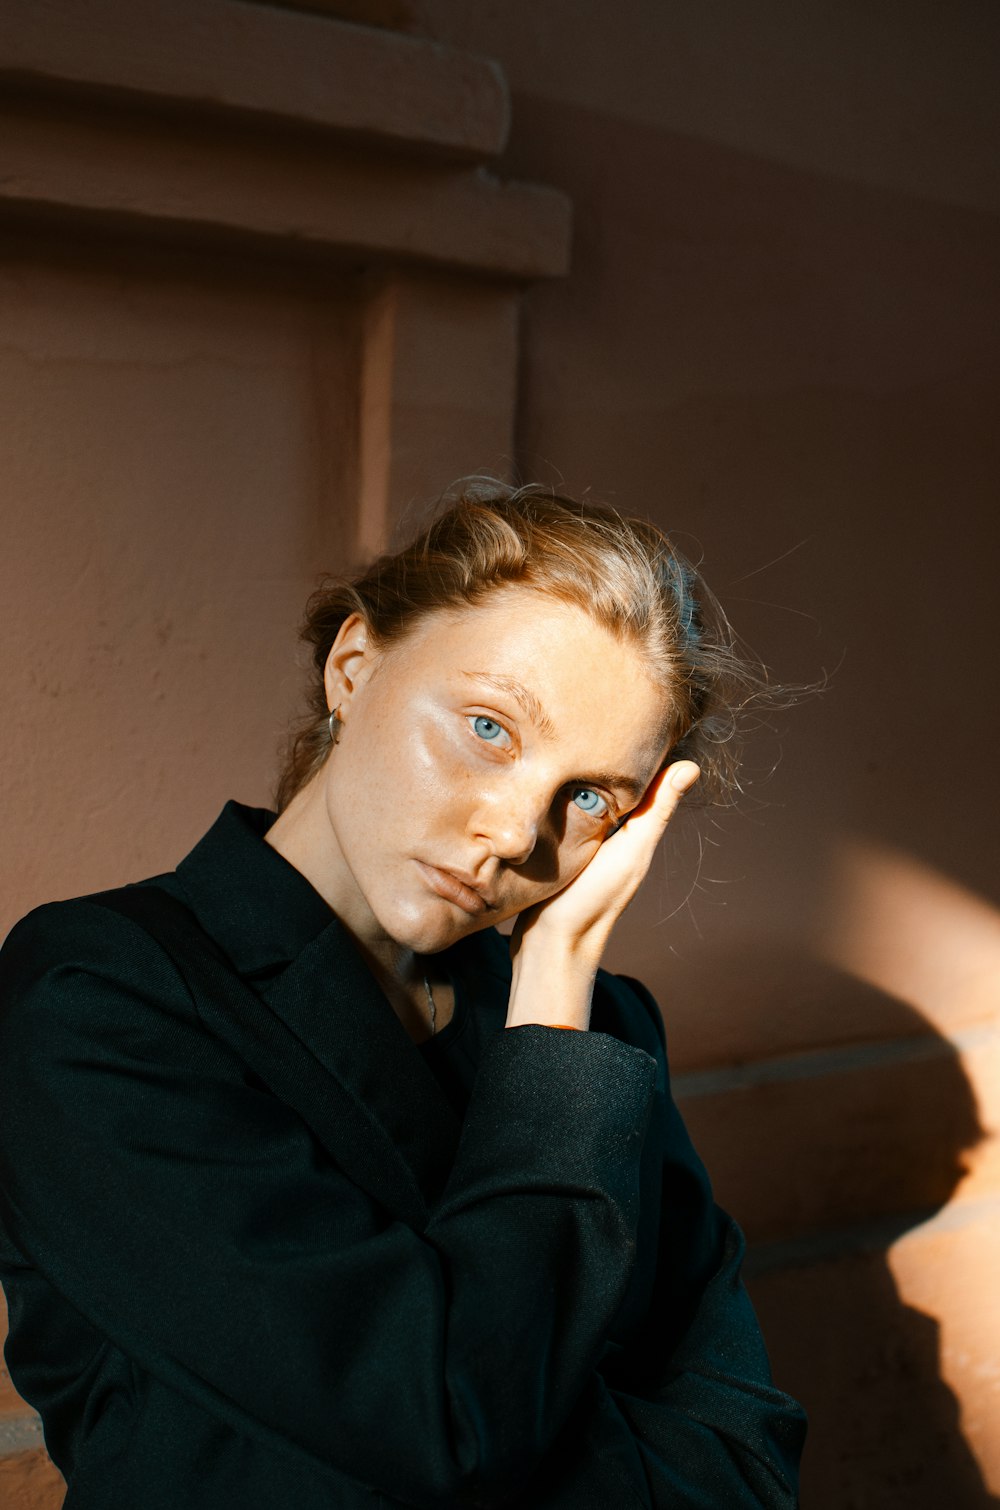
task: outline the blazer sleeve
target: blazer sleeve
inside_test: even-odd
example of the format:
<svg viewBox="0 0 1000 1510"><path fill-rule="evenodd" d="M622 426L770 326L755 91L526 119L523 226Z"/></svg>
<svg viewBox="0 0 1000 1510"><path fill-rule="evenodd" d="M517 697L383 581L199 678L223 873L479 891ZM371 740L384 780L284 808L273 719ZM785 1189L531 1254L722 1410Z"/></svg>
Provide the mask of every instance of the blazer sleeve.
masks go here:
<svg viewBox="0 0 1000 1510"><path fill-rule="evenodd" d="M187 988L166 953L136 924L86 899L40 907L17 926L0 953L0 1179L3 1222L24 1256L62 1296L139 1366L236 1429L323 1463L406 1505L501 1505L531 1477L587 1388L630 1276L639 1212L638 1172L654 1093L655 1057L610 1035L521 1027L498 1033L481 1062L449 1183L423 1232L395 1219L342 1174L292 1110L272 1095L201 1024Z"/></svg>
<svg viewBox="0 0 1000 1510"><path fill-rule="evenodd" d="M738 1225L712 1201L710 1183L670 1095L663 1021L653 997L639 982L620 980L645 1006L659 1039L658 1076L666 1102L666 1126L660 1174L660 1216L653 1301L640 1326L626 1344L609 1343L539 1486L538 1510L582 1510L599 1504L590 1486L613 1474L632 1487L632 1498L621 1492L620 1503L647 1510L793 1510L798 1504L798 1472L807 1420L799 1404L774 1386L759 1327L739 1272L746 1244Z"/></svg>

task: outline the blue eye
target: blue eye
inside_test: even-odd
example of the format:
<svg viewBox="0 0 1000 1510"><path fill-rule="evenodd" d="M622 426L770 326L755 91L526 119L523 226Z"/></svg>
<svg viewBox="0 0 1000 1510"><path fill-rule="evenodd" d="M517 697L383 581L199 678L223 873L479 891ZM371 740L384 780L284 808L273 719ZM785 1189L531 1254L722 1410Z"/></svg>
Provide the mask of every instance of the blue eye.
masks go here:
<svg viewBox="0 0 1000 1510"><path fill-rule="evenodd" d="M472 725L477 736L485 742L503 745L505 740L510 741L507 732L499 722L484 715L473 716Z"/></svg>
<svg viewBox="0 0 1000 1510"><path fill-rule="evenodd" d="M592 816L604 816L609 810L607 801L592 789L580 787L573 790L572 801L585 813Z"/></svg>

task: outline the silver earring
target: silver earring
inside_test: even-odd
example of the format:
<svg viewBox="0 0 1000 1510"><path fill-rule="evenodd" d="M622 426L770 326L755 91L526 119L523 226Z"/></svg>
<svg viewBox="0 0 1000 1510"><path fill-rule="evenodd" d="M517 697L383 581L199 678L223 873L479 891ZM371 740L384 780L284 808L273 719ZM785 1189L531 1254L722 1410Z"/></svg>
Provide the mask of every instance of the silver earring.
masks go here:
<svg viewBox="0 0 1000 1510"><path fill-rule="evenodd" d="M331 712L328 719L329 736L332 745L337 745L339 742L339 732L341 725L339 717L339 712L340 704ZM336 733L335 730L335 722L336 724Z"/></svg>

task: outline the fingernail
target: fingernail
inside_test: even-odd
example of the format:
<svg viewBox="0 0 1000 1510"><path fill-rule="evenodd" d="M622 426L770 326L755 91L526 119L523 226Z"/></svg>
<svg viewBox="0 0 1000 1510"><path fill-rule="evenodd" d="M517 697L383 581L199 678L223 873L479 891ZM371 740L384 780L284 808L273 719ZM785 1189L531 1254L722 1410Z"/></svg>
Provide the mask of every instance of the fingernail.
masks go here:
<svg viewBox="0 0 1000 1510"><path fill-rule="evenodd" d="M700 777L700 769L695 765L690 763L681 765L669 776L670 783L674 790L682 794L691 788Z"/></svg>

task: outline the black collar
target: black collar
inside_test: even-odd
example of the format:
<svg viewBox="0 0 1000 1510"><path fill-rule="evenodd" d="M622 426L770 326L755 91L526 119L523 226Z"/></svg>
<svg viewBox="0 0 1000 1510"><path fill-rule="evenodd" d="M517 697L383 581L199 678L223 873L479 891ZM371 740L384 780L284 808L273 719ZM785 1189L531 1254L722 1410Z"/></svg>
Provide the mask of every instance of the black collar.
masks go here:
<svg viewBox="0 0 1000 1510"><path fill-rule="evenodd" d="M347 929L302 874L263 840L275 814L230 801L207 833L177 867L175 882L204 930L220 946L240 976L260 994L263 976L268 976L265 1016L254 1013L255 1022L267 1024L269 1012L291 1032L294 1041L284 1040L288 1054L303 1046L312 1058L302 1061L303 1076L332 1075L348 1095L357 1121L369 1127L366 1186L411 1221L426 1211L426 1200L441 1190L457 1145L461 1121L372 975ZM503 1033L510 981L508 942L492 928L460 940L448 953L450 963L475 982L476 1010L489 1025L486 1035ZM205 1011L222 1010L210 1002ZM241 1032L253 1025L241 1020Z"/></svg>
<svg viewBox="0 0 1000 1510"><path fill-rule="evenodd" d="M295 959L335 917L330 907L302 874L263 838L278 816L268 809L252 807L229 800L210 829L177 867L177 877L205 928L215 938L244 978L270 973Z"/></svg>
<svg viewBox="0 0 1000 1510"><path fill-rule="evenodd" d="M337 917L304 875L263 839L277 815L268 809L252 807L230 800L208 831L177 867L177 877L203 927L218 942L243 978L271 976L283 966L292 963ZM511 976L507 940L491 928L468 936L448 950L448 966L480 975L485 970L494 980L493 994L501 992L504 1006Z"/></svg>

